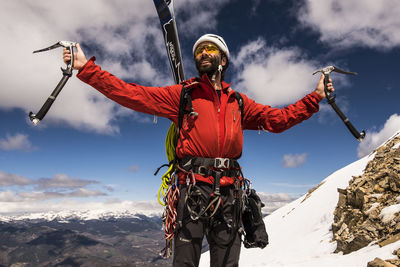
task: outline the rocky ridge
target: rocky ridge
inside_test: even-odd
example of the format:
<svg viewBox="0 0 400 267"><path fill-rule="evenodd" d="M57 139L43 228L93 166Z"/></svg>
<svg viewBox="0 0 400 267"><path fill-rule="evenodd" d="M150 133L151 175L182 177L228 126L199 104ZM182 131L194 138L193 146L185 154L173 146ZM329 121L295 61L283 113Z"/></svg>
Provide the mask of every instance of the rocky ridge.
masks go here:
<svg viewBox="0 0 400 267"><path fill-rule="evenodd" d="M400 140L400 135L397 135L388 141L383 145L374 151L375 155L374 159L368 163L363 174L359 176L355 176L350 180L349 185L346 189L342 189L338 188L339 198L337 206L334 213L334 222L332 226L333 236L333 240L337 242L337 248L335 252L351 253L372 243L378 243L381 247L400 240ZM378 266L400 266L400 248L393 252L394 258L385 261L378 259L368 264L369 267ZM380 265L381 261L388 265Z"/></svg>

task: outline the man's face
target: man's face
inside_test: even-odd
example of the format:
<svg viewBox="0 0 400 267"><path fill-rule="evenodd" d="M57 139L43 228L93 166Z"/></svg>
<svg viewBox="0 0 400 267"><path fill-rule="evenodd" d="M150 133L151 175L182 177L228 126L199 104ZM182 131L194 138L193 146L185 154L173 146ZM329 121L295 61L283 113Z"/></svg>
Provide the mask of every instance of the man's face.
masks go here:
<svg viewBox="0 0 400 267"><path fill-rule="evenodd" d="M198 45L196 51L202 51L196 55L195 56L195 60L196 68L200 76L204 74L212 75L218 68L220 64L224 66L223 62L226 58L223 58L224 60L221 60L221 54L218 48L218 51L212 51L210 50L212 49L207 49L207 46L211 45L216 46L212 43L210 42L203 42Z"/></svg>

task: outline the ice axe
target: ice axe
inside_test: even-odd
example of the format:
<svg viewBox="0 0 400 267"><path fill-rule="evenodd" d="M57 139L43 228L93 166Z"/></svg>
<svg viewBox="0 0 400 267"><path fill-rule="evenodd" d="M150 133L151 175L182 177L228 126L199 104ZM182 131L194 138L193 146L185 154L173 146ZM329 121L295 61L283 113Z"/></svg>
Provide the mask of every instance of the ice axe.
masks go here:
<svg viewBox="0 0 400 267"><path fill-rule="evenodd" d="M65 69L61 68L63 74L62 78L46 101L41 108L37 114L35 114L32 112L29 113L29 117L33 124L36 125L44 118L47 113L60 92L68 80L72 75L73 68L74 64L73 48L76 47L76 42L66 41L60 41L55 44L46 48L34 51L33 53L48 51L59 47L63 47L70 51L71 51L71 60L67 62L67 66Z"/></svg>
<svg viewBox="0 0 400 267"><path fill-rule="evenodd" d="M315 71L313 74L314 75L319 72L323 73L324 75L324 89L328 104L330 104L334 110L342 120L346 126L356 139L361 142L364 139L365 135L365 131L360 132L356 130L356 129L350 121L339 108L336 104L335 101L336 95L331 95L331 94L327 89L327 85L329 82L329 76L331 72L335 72L348 75L357 75L357 73L355 72L351 72L342 70L334 66L328 66L320 70Z"/></svg>

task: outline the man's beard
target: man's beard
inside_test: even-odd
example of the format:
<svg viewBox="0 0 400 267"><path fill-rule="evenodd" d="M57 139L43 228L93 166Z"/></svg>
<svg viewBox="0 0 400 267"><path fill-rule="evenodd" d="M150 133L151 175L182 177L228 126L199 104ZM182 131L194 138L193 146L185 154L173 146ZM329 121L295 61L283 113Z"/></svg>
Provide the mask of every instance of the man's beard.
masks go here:
<svg viewBox="0 0 400 267"><path fill-rule="evenodd" d="M204 74L207 74L211 79L211 76L218 70L218 66L221 64L218 61L219 58L218 57L214 57L204 56L199 60L195 60L196 68L201 78ZM205 66L201 65L202 60L206 60L210 61L211 64Z"/></svg>

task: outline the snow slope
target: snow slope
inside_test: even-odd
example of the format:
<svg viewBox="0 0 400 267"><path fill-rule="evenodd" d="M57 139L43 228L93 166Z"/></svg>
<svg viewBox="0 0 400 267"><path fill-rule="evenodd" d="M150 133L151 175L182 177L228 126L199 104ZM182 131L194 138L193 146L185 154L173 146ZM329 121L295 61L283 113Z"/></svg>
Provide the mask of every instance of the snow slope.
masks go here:
<svg viewBox="0 0 400 267"><path fill-rule="evenodd" d="M333 253L336 248L336 242L331 242L332 236L331 228L333 221L333 213L338 201L338 195L337 188L346 188L350 179L354 176L361 175L369 161L373 159L374 153L361 159L337 171L326 178L319 187L306 200L304 196L277 210L265 219L267 231L269 235L270 243L265 249L245 249L242 245L242 250L240 258L240 266L261 266L310 267L314 266L335 267L347 266L358 267L366 267L368 262L377 257L384 259L394 258L392 252L400 247L400 241L391 244L381 248L376 244L371 244L367 247L346 255L339 253ZM209 266L209 253L205 252L201 258L200 266Z"/></svg>

